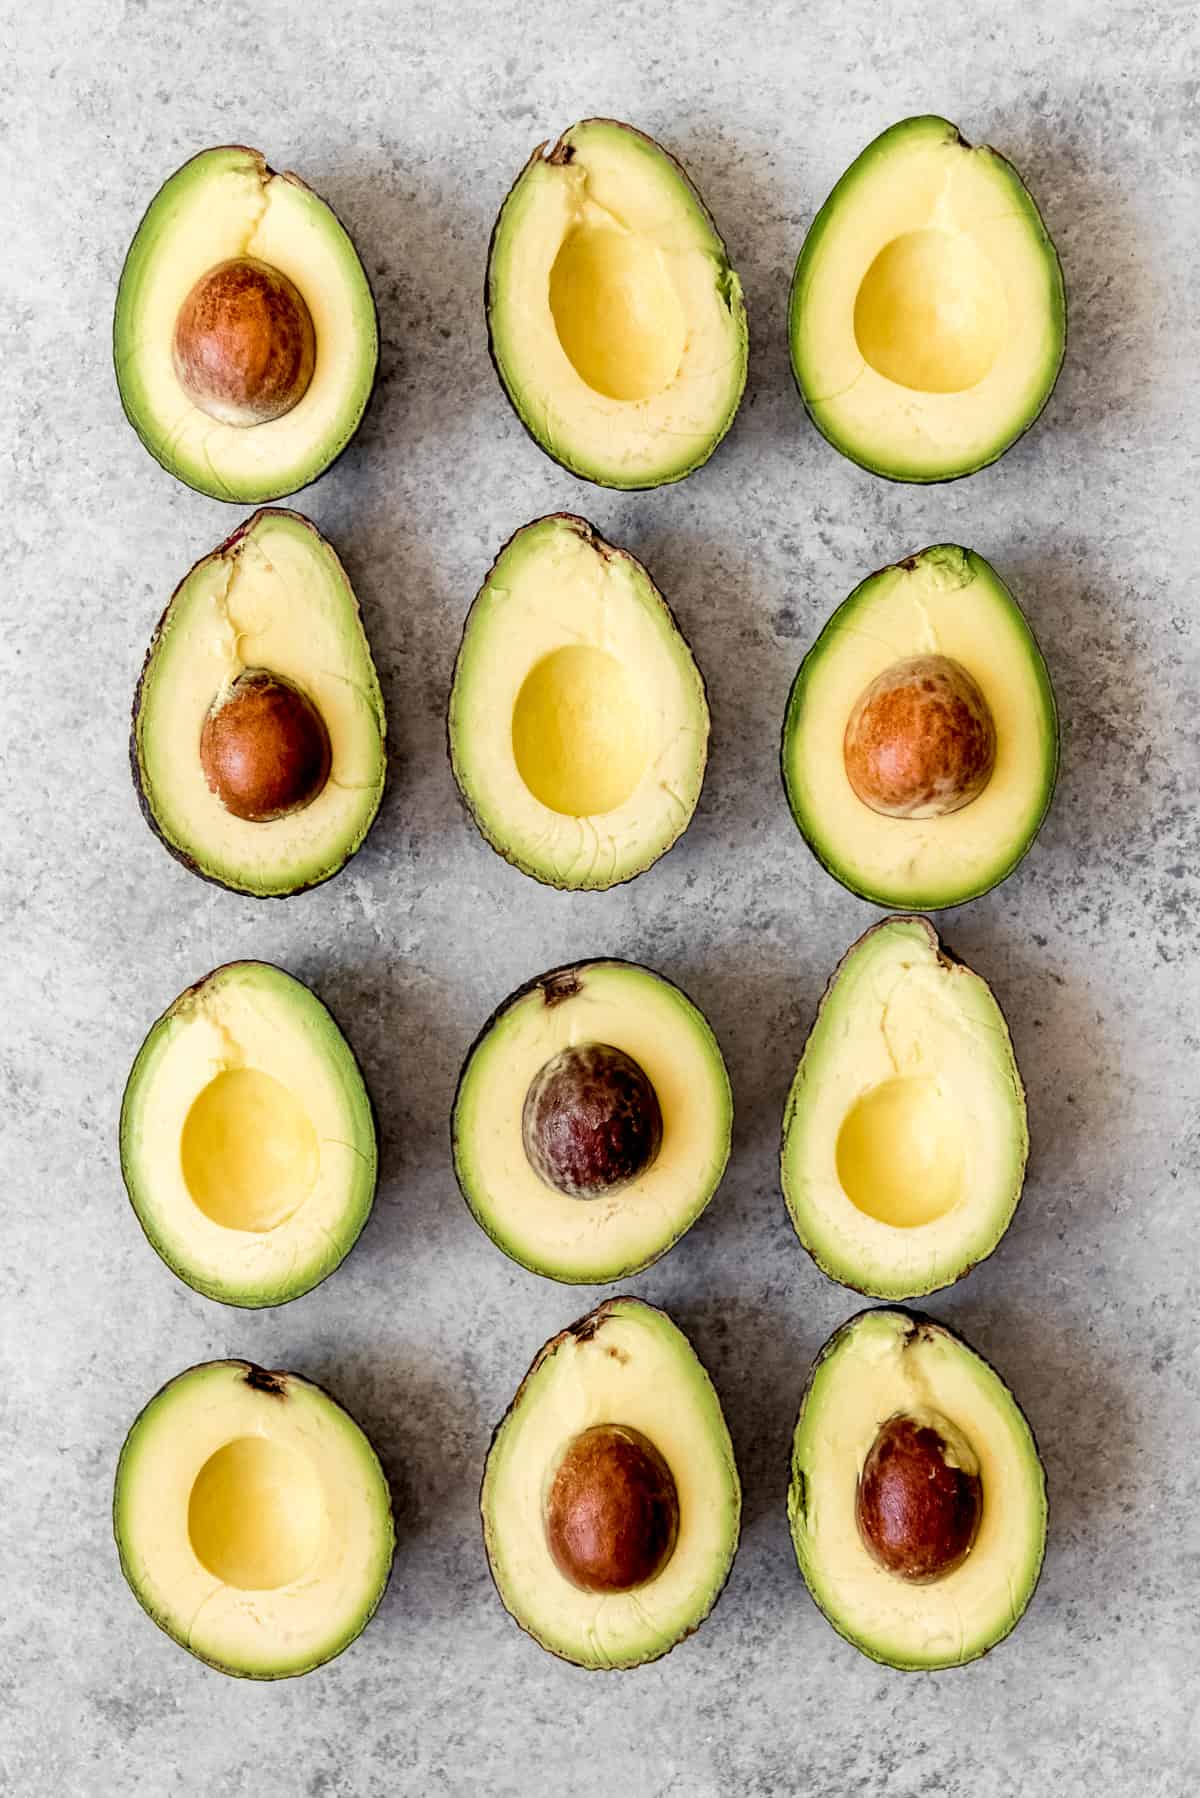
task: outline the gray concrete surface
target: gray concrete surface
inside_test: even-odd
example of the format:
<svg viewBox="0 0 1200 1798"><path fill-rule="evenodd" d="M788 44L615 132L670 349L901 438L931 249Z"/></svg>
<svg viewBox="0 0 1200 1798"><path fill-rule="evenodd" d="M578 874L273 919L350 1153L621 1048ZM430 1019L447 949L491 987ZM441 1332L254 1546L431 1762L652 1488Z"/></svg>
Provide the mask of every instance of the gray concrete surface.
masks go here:
<svg viewBox="0 0 1200 1798"><path fill-rule="evenodd" d="M5 1246L0 1262L0 1790L17 1798L274 1798L461 1793L993 1798L1009 1793L1184 1798L1200 1785L1197 1733L1197 847L1197 33L1191 5L765 5L435 6L134 3L17 8L8 0L0 61L4 713L2 1043ZM777 728L796 663L822 618L866 570L943 537L977 546L1009 579L1042 638L1064 715L1064 772L1051 818L1026 866L998 892L947 917L949 941L990 979L1009 1014L1030 1097L1034 1158L1024 1204L997 1256L931 1305L996 1360L1030 1411L1049 1465L1054 1515L1044 1582L1019 1634L968 1672L907 1678L872 1666L827 1629L798 1579L784 1521L785 1466L796 1402L813 1351L856 1302L807 1263L776 1187L776 1131L789 1078L828 971L875 914L820 872L789 822L776 771ZM302 171L346 218L377 288L384 342L381 386L354 449L298 502L336 542L359 591L391 708L391 796L366 849L336 883L284 904L246 902L193 881L140 822L126 771L126 712L147 637L173 584L242 514L181 489L148 458L120 415L107 342L115 284L128 238L158 182L197 147L236 139ZM657 1667L593 1677L554 1662L518 1633L492 1594L475 1500L488 1433L538 1344L599 1296L542 1282L508 1263L473 1224L450 1177L445 1120L463 1049L498 997L543 966L597 951L642 958L680 980L709 1013L732 1066L738 1125L728 1180L699 1227L632 1289L673 1309L713 1370L745 1475L746 1533L727 1593L704 1630ZM857 149L897 116L940 110L1025 170L1060 247L1072 301L1069 360L1043 422L999 466L943 491L894 488L850 467L808 427L790 384L783 322L789 270L812 212ZM487 362L479 292L496 205L534 143L593 111L633 119L685 158L724 230L747 291L754 340L750 388L732 437L707 469L673 490L623 497L584 487L546 462L512 418ZM442 747L448 677L463 613L498 544L523 520L571 507L644 557L674 604L711 684L714 755L697 819L675 853L631 886L604 896L559 896L524 879L487 850L459 809ZM339 1663L300 1682L257 1688L205 1671L152 1628L122 1584L108 1529L113 1460L135 1410L175 1370L227 1351L306 1371L333 1386L374 1434L395 1486L400 1545L390 1590L372 1628ZM179 989L218 961L274 958L314 984L346 1023L379 1104L385 1171L374 1219L347 1265L319 1291L273 1315L227 1311L180 1286L145 1245L124 1198L113 1146L120 1087L146 1025Z"/></svg>

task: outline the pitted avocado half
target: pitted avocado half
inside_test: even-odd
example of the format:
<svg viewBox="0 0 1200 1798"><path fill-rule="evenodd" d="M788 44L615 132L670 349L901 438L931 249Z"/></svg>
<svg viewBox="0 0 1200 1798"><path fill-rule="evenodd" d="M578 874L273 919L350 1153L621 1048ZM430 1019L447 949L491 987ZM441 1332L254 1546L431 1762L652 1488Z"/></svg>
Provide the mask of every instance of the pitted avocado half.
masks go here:
<svg viewBox="0 0 1200 1798"><path fill-rule="evenodd" d="M863 1312L839 1328L820 1351L805 1389L794 1437L788 1510L797 1561L813 1598L834 1628L868 1657L905 1671L959 1666L980 1656L1011 1632L1030 1602L1043 1563L1048 1519L1045 1474L1030 1426L1013 1394L993 1368L949 1328L919 1313L883 1308Z"/></svg>
<svg viewBox="0 0 1200 1798"><path fill-rule="evenodd" d="M687 1338L665 1313L633 1297L613 1298L543 1345L495 1433L480 1492L483 1530L491 1571L506 1610L543 1648L586 1669L630 1668L661 1657L702 1623L724 1587L739 1541L741 1496L733 1449L715 1389Z"/></svg>
<svg viewBox="0 0 1200 1798"><path fill-rule="evenodd" d="M239 145L202 151L170 177L154 199L137 229L121 274L114 321L114 360L124 411L146 447L168 472L210 497L253 504L290 494L318 477L342 451L357 429L374 384L378 358L378 328L371 289L350 237L327 204L295 175L271 170L260 152Z"/></svg>
<svg viewBox="0 0 1200 1798"><path fill-rule="evenodd" d="M115 1481L113 1525L123 1573L143 1609L178 1644L221 1672L269 1681L308 1672L344 1651L370 1620L387 1584L395 1546L388 1480L364 1432L330 1395L294 1373L267 1371L244 1361L224 1360L195 1366L170 1381L139 1414L122 1447Z"/></svg>
<svg viewBox="0 0 1200 1798"><path fill-rule="evenodd" d="M971 147L947 120L927 115L904 120L887 130L862 152L830 194L808 232L795 269L790 298L789 333L794 374L810 418L836 448L868 470L898 481L931 482L964 476L996 460L1037 418L1055 385L1066 346L1066 303L1061 264L1035 203L1013 166L989 146Z"/></svg>
<svg viewBox="0 0 1200 1798"><path fill-rule="evenodd" d="M681 479L707 460L732 424L746 383L748 332L741 287L713 221L681 166L654 141L626 124L592 118L572 126L550 150L540 144L504 202L493 234L487 271L486 304L490 346L501 382L522 423L545 453L582 478L615 488L646 488Z"/></svg>

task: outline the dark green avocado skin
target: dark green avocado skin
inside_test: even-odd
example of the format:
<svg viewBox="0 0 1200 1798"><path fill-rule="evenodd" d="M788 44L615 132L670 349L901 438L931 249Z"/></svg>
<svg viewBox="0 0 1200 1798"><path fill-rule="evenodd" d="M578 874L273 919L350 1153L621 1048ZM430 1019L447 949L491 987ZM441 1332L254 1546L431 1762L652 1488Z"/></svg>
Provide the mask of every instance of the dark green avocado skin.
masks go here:
<svg viewBox="0 0 1200 1798"><path fill-rule="evenodd" d="M1009 1395L1028 1427L1042 1473L1046 1496L1048 1536L1050 1513L1050 1493L1044 1458L1029 1418L994 1365L951 1326L927 1313L896 1302L863 1308L837 1328L821 1347L811 1366L802 1391L798 1415L802 1413L815 1377L821 1366L837 1349L844 1338L866 1317L877 1311L903 1316L908 1322L911 1335L926 1330L940 1331L965 1348L987 1366ZM859 1653L881 1666L907 1675L931 1671L917 1667L898 1667L874 1653L845 1631L835 1616L819 1602L805 1581L805 1586L813 1603L836 1633ZM971 1660L935 1670L939 1673L954 1672L975 1664L1007 1639L1032 1603L1041 1579L1045 1550L1024 1608L1010 1630L998 1637ZM789 1455L787 1491L804 1480Z"/></svg>

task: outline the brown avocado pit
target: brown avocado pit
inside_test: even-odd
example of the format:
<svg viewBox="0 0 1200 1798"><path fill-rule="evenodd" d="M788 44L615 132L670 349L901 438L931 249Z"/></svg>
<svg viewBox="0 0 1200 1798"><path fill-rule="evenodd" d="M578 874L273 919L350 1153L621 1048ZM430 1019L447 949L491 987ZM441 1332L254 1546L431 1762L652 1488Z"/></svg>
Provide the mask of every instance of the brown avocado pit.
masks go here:
<svg viewBox="0 0 1200 1798"><path fill-rule="evenodd" d="M861 1540L875 1561L889 1572L911 1583L929 1583L947 1575L965 1560L977 1535L984 1499L976 1455L959 1431L943 1417L898 1413L882 1425L864 1463L857 1486L856 1519Z"/></svg>
<svg viewBox="0 0 1200 1798"><path fill-rule="evenodd" d="M285 817L308 806L324 789L331 769L332 753L328 731L320 712L309 698L287 679L264 669L247 669L213 702L202 727L199 752L202 770L209 788L232 815L251 822L266 822Z"/></svg>
<svg viewBox="0 0 1200 1798"><path fill-rule="evenodd" d="M569 1196L588 1199L618 1190L648 1169L660 1150L663 1126L661 1108L653 1085L639 1064L622 1050L610 1044L588 1043L567 1048L546 1062L529 1085L522 1111L522 1139L529 1163L544 1183Z"/></svg>
<svg viewBox="0 0 1200 1798"><path fill-rule="evenodd" d="M309 387L316 361L315 331L307 304L296 285L277 268L245 256L219 263L198 280L184 301L176 320L172 354L177 378L193 403L216 420L242 428L268 422L294 409Z"/></svg>
<svg viewBox="0 0 1200 1798"><path fill-rule="evenodd" d="M590 1592L625 1592L649 1583L669 1561L678 1537L679 1497L671 1470L655 1445L639 1431L626 1425L602 1424L590 1427L572 1439L558 1465L545 1502L544 1523L547 1545L558 1569L575 1586Z"/></svg>
<svg viewBox="0 0 1200 1798"><path fill-rule="evenodd" d="M937 818L960 810L981 794L991 777L996 758L996 730L989 704L974 677L959 662L940 654L896 661L867 686L856 703L846 727L843 748L846 776L859 799L879 815L902 818Z"/></svg>

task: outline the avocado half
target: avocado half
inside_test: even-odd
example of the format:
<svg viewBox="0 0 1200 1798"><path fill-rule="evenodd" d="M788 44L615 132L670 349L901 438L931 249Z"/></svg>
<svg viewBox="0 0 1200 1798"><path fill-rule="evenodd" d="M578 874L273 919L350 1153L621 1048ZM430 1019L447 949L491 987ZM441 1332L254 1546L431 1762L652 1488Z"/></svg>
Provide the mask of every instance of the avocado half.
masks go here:
<svg viewBox="0 0 1200 1798"><path fill-rule="evenodd" d="M541 1348L493 1437L486 1464L480 1500L484 1539L493 1578L506 1611L543 1649L591 1670L635 1667L662 1656L702 1624L722 1591L737 1550L742 1495L733 1450L717 1394L691 1343L666 1313L632 1296L611 1298ZM552 1550L547 1511L557 1472L582 1433L599 1425L634 1433L665 1462L676 1496L677 1530L668 1556L653 1577L631 1589L582 1589L564 1573ZM581 1493L583 1529L598 1522L619 1536L624 1519L618 1495L594 1487Z"/></svg>
<svg viewBox="0 0 1200 1798"><path fill-rule="evenodd" d="M132 239L117 293L113 335L116 376L125 413L149 452L176 478L215 499L256 504L294 492L322 474L353 438L372 392L378 363L378 324L370 285L351 239L329 206L295 174L272 171L259 151L234 144L200 152L169 178L153 200ZM311 326L310 375L299 396L282 413L259 420L208 411L190 393L178 352L179 324L197 283L229 264L283 278ZM208 320L207 357L224 355L234 376L268 378L284 333L269 297L243 326L251 339L230 341L228 311Z"/></svg>
<svg viewBox="0 0 1200 1798"><path fill-rule="evenodd" d="M613 547L581 517L555 513L520 528L501 550L467 615L448 704L448 744L454 777L474 822L494 849L528 875L559 888L600 890L632 878L652 865L687 828L698 801L707 761L709 714L703 678L667 604L643 565L627 551Z"/></svg>
<svg viewBox="0 0 1200 1798"><path fill-rule="evenodd" d="M995 1249L1011 1221L1022 1190L1029 1143L1024 1089L1003 1014L985 980L946 952L926 918L893 916L870 928L846 953L829 982L794 1078L784 1114L780 1173L789 1215L803 1245L827 1276L868 1295L889 1299L919 1296L955 1282Z"/></svg>
<svg viewBox="0 0 1200 1798"><path fill-rule="evenodd" d="M1036 1586L1044 1556L1047 1525L1046 1477L1030 1425L1015 1397L996 1371L953 1330L920 1313L893 1307L863 1311L833 1332L816 1359L803 1396L793 1442L788 1514L797 1560L812 1597L834 1629L868 1657L901 1670L931 1670L961 1665L979 1657L1010 1633L1024 1613ZM977 1532L962 1563L929 1582L909 1580L882 1566L868 1550L856 1520L858 1490L865 1463L884 1425L906 1416L955 1440L976 1464L982 1503Z"/></svg>
<svg viewBox="0 0 1200 1798"><path fill-rule="evenodd" d="M711 216L681 166L653 140L625 123L591 118L569 128L551 149L539 144L503 204L490 243L485 299L490 349L501 383L519 418L540 448L572 473L606 487L649 488L681 479L705 462L730 428L745 388L749 334L741 287Z"/></svg>
<svg viewBox="0 0 1200 1798"><path fill-rule="evenodd" d="M380 807L386 776L386 723L382 695L355 594L338 556L311 521L292 511L265 507L192 568L174 592L148 648L133 704L130 757L134 782L146 820L169 851L191 871L224 887L256 897L284 897L332 878L361 845ZM323 783L295 809L260 821L233 814L211 783L200 754L206 721L238 693L240 679L265 673L282 681L320 714L329 748ZM249 751L269 773L280 745L269 735L254 739Z"/></svg>
<svg viewBox="0 0 1200 1798"><path fill-rule="evenodd" d="M934 115L905 119L874 139L839 180L810 227L795 268L788 311L793 374L811 420L836 449L869 471L897 481L934 482L968 475L998 459L1037 418L1053 390L1066 349L1066 301L1061 264L1035 203L1014 167L990 147L968 145L956 126Z"/></svg>
<svg viewBox="0 0 1200 1798"><path fill-rule="evenodd" d="M1050 678L1038 644L1014 597L989 562L972 550L940 543L868 576L833 613L805 657L791 689L782 732L781 768L789 805L807 844L828 872L856 895L882 906L941 909L978 897L1007 877L1027 853L1049 809L1058 768L1058 720ZM847 778L845 732L861 696L888 670L912 658L950 658L976 682L994 722L995 760L987 785L962 808L941 816L884 816L864 803Z"/></svg>
<svg viewBox="0 0 1200 1798"><path fill-rule="evenodd" d="M134 1595L155 1623L187 1651L221 1672L269 1681L305 1673L339 1655L363 1630L383 1597L393 1560L394 1530L388 1480L364 1432L330 1394L294 1373L268 1371L242 1360L221 1360L194 1366L171 1380L143 1409L124 1440L116 1472L112 1520L122 1571Z"/></svg>
<svg viewBox="0 0 1200 1798"><path fill-rule="evenodd" d="M354 1054L327 1008L300 980L267 963L242 961L220 967L183 992L153 1025L136 1057L124 1091L119 1132L121 1167L130 1202L150 1244L178 1277L204 1295L224 1303L253 1308L282 1304L307 1292L334 1271L355 1243L371 1211L377 1181L377 1141L371 1104Z"/></svg>
<svg viewBox="0 0 1200 1798"><path fill-rule="evenodd" d="M510 995L484 1027L464 1063L452 1113L452 1148L457 1181L476 1220L502 1251L531 1271L566 1283L605 1283L641 1270L662 1255L698 1218L719 1186L730 1152L733 1098L721 1050L705 1017L685 994L664 977L634 963L611 960L577 962L542 975ZM661 1146L646 1170L615 1190L592 1197L571 1196L548 1185L531 1164L523 1136L523 1116L530 1089L554 1058L575 1044L608 1044L632 1058L654 1089L661 1114Z"/></svg>

